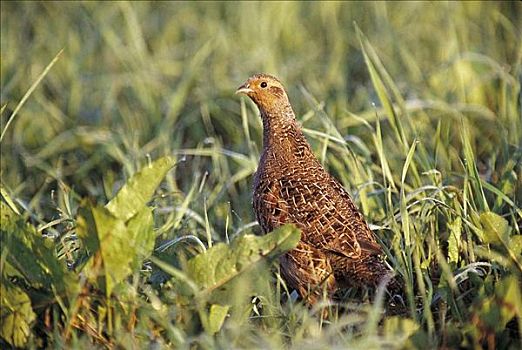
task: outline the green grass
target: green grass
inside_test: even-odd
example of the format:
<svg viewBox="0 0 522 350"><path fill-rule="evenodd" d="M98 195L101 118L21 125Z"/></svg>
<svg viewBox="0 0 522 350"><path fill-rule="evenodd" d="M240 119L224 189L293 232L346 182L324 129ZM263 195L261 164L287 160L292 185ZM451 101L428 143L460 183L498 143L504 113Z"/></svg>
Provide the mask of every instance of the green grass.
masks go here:
<svg viewBox="0 0 522 350"><path fill-rule="evenodd" d="M1 2L1 175L2 201L19 210L22 219L50 238L19 243L52 266L49 271L63 277L48 255L48 247L62 263L74 264L73 281L89 263L88 241L78 239L79 222L89 216L80 210L109 202L129 177L159 157L172 156L179 162L166 176L152 200L156 245L175 241L166 251L155 251L154 258L172 265L173 279L155 269L149 259L142 258L108 298L98 296L96 282L81 285L85 290L70 300L56 289L30 286L31 265L18 266L18 278L5 263L16 253L6 248L14 232L34 232L18 221L2 227L2 287L20 291L15 308L30 324L26 347L102 347L142 348L156 345L177 348L404 348L413 347L518 348L522 331L522 232L522 116L520 99L522 72L522 6L520 2L440 3L331 3L249 3ZM214 334L203 324L221 313L195 307L179 289L187 259L220 242L227 242L248 232L259 233L251 207L251 181L261 149L262 125L254 104L233 94L236 88L255 72L275 73L285 84L296 113L315 152L325 167L343 183L375 229L392 265L406 282L406 312L399 317L381 317L383 307L378 300L370 305L348 291L344 311L325 321L318 312L288 299L288 293L275 268L259 267L265 283L252 282L255 291L238 289L232 308L219 331ZM9 309L2 298L2 319ZM62 49L54 65L45 70Z"/></svg>

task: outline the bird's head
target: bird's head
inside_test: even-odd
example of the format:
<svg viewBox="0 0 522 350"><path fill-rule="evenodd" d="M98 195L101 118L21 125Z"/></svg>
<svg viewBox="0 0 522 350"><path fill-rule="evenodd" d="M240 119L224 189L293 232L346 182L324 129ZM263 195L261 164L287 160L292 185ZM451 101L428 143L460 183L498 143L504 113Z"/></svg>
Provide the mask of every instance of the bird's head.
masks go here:
<svg viewBox="0 0 522 350"><path fill-rule="evenodd" d="M256 104L261 111L265 111L267 112L276 109L281 109L285 107L289 104L288 98L284 88L280 81L272 75L265 74L259 73L261 74L256 74L251 77L236 90L236 94L245 94Z"/></svg>

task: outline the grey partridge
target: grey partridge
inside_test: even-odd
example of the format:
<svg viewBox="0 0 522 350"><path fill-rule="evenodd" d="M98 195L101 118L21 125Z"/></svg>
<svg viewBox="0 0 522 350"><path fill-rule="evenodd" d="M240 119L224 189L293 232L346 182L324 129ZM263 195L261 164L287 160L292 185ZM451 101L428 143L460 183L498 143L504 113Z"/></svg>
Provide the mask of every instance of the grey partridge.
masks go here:
<svg viewBox="0 0 522 350"><path fill-rule="evenodd" d="M326 291L330 298L338 287L357 286L375 286L387 276L391 276L392 272L383 261L383 251L362 215L354 204L349 194L337 180L326 171L314 155L295 117L294 112L281 82L273 76L266 74L255 74L235 91L246 95L258 106L263 124L263 146L258 168L254 176L253 195L253 206L256 217L263 231L267 233L286 223L293 223L302 230L301 239L296 248L287 253L280 259L281 273L289 287L297 290L303 299L310 304L315 304L322 291Z"/></svg>

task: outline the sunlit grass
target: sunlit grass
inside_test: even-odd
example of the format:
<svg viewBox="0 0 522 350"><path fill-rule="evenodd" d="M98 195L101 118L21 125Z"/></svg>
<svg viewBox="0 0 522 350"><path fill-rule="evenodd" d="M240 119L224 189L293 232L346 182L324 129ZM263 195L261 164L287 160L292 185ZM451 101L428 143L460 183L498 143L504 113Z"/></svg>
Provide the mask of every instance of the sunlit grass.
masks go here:
<svg viewBox="0 0 522 350"><path fill-rule="evenodd" d="M150 345L253 348L384 347L450 347L509 346L502 338L520 340L522 308L518 303L515 320L492 335L476 324L490 304L494 306L506 277L517 277L519 294L522 276L519 242L522 219L522 117L520 101L522 66L522 7L519 2L505 3L370 3L179 3L73 2L67 3L1 2L1 188L42 232L58 239L57 255L70 263L83 255L74 241L74 220L83 197L106 204L131 174L164 154L186 159L168 174L153 201L158 246L190 234L207 247L250 231L259 232L251 208L251 182L261 147L262 124L253 103L233 95L234 89L255 71L276 74L287 87L294 109L319 160L348 188L380 238L390 263L406 283L406 311L400 318L382 317L380 304L359 304L356 298L347 297L345 310L328 321L321 320L319 309L309 310L290 298L276 272L269 276L269 290L242 313L232 313L216 336L203 331L196 312L175 294L175 278L151 288L146 282L151 271L136 272L131 278L116 318L112 321L113 333L107 338L105 319L87 320L75 330L60 324L76 311L55 308L51 330L43 328L42 318L34 323L39 332L30 343L34 347L44 332L50 345L90 348L92 341L102 346L141 347ZM492 239L487 213L492 210L509 225L509 238ZM197 254L199 244L184 239L161 254ZM43 71L46 77L31 89ZM51 61L63 49L58 61Z"/></svg>

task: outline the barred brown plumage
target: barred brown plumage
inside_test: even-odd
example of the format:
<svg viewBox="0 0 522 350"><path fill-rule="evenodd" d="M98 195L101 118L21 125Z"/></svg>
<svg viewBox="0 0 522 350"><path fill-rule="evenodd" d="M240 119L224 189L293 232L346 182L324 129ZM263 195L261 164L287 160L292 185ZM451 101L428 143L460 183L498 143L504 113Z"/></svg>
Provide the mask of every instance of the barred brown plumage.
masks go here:
<svg viewBox="0 0 522 350"><path fill-rule="evenodd" d="M283 256L280 261L282 276L290 287L296 289L309 304L315 304L323 287L331 297L338 287L355 286L375 286L392 272L383 261L383 251L363 217L342 185L324 169L313 153L296 119L284 88L279 79L267 74L255 74L237 89L237 93L246 94L258 106L263 123L263 147L259 165L254 177L253 204L256 217L263 231L267 233L286 223L295 223L302 231L302 237L297 247Z"/></svg>

